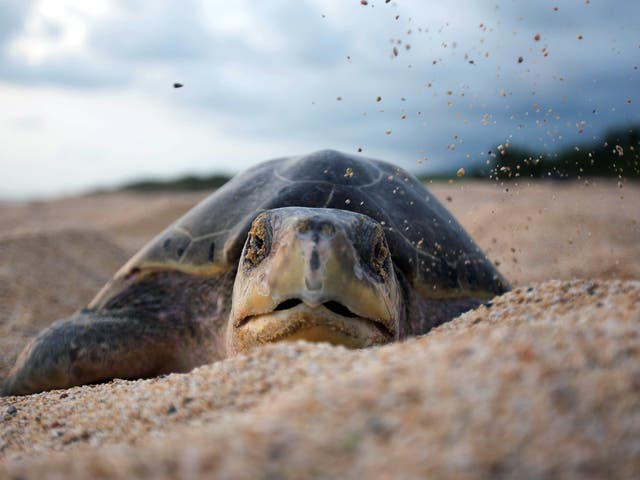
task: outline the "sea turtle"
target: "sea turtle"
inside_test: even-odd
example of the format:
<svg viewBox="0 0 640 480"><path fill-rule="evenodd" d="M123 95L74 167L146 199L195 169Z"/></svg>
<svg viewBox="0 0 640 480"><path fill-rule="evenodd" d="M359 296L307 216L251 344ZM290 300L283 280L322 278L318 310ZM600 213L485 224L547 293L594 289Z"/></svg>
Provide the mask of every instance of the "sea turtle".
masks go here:
<svg viewBox="0 0 640 480"><path fill-rule="evenodd" d="M509 289L508 284L459 224L416 178L393 164L328 150L305 155L266 161L238 175L163 231L126 263L84 309L40 332L23 350L4 384L3 395L17 395L119 378L141 378L169 372L179 372L271 342L291 340L324 341L354 348L382 344L422 333Z"/></svg>

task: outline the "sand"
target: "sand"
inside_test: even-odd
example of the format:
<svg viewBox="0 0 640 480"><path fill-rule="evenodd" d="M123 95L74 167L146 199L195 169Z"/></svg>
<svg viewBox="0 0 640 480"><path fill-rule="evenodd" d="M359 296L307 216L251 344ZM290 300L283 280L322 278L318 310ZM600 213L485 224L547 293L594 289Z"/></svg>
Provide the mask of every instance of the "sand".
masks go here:
<svg viewBox="0 0 640 480"><path fill-rule="evenodd" d="M19 478L200 478L579 478L637 478L640 468L640 210L640 185L596 181L589 184L565 182L501 186L470 182L432 185L431 190L443 201L514 285L515 290L421 337L398 344L358 351L307 343L271 345L243 356L196 368L193 372L146 380L113 382L21 397L0 398L0 477ZM0 204L0 380L5 374L29 335L86 303L109 277L140 246L196 202L203 194L105 194L26 204Z"/></svg>

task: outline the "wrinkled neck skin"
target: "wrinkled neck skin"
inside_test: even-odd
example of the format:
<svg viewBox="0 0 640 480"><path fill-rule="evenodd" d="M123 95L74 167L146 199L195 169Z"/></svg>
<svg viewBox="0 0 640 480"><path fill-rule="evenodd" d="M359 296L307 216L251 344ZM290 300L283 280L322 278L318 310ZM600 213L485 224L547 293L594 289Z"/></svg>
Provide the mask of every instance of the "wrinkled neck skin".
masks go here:
<svg viewBox="0 0 640 480"><path fill-rule="evenodd" d="M322 341L353 348L358 348L397 341L406 315L406 296L397 279L380 224L363 215L339 210L290 207L266 212L254 220L240 261L233 289L231 314L227 325L225 349L228 355L234 355L266 343L297 340Z"/></svg>

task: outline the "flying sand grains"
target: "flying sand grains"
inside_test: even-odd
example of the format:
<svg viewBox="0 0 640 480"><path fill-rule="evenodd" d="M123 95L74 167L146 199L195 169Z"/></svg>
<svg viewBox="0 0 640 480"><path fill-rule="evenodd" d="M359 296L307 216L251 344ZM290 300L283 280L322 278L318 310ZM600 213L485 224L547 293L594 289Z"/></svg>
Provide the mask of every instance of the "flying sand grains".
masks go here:
<svg viewBox="0 0 640 480"><path fill-rule="evenodd" d="M458 177L461 177L465 175L465 169L461 167L461 168L458 169L456 173Z"/></svg>

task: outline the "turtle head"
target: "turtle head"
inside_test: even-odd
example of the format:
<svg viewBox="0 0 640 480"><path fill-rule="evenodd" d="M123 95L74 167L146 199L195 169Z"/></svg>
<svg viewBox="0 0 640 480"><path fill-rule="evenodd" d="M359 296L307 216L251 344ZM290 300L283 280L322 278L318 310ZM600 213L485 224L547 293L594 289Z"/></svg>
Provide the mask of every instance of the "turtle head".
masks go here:
<svg viewBox="0 0 640 480"><path fill-rule="evenodd" d="M227 330L227 350L229 354L236 354L265 343L296 340L321 341L357 348L394 341L398 338L399 326L405 313L402 293L395 274L384 232L380 224L366 215L335 209L289 207L269 210L258 215L251 225L241 256L233 290L232 307Z"/></svg>

